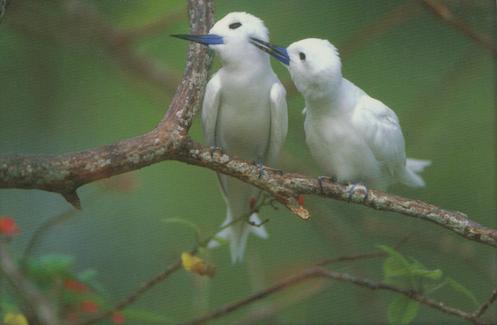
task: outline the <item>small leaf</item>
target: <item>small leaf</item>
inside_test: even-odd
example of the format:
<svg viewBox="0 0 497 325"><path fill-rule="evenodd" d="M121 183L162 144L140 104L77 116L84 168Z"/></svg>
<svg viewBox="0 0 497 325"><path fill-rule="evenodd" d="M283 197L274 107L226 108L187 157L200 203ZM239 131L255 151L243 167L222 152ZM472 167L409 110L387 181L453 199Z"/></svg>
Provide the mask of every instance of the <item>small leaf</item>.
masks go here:
<svg viewBox="0 0 497 325"><path fill-rule="evenodd" d="M96 277L97 275L97 271L93 269L88 269L78 273L77 276L78 279L83 282L89 282L93 281Z"/></svg>
<svg viewBox="0 0 497 325"><path fill-rule="evenodd" d="M176 224L185 226L194 230L196 237L196 238L200 238L200 234L201 232L199 227L195 224L187 220L179 218L168 218L162 220L163 222L168 223Z"/></svg>
<svg viewBox="0 0 497 325"><path fill-rule="evenodd" d="M443 273L440 269L430 270L425 267L422 263L412 258L410 258L411 262L409 268L412 276L422 277L425 278L433 280L440 280L443 275Z"/></svg>
<svg viewBox="0 0 497 325"><path fill-rule="evenodd" d="M410 258L409 260L403 256L398 252L394 249L385 245L380 245L377 247L386 252L389 256L384 263L384 274L387 282L391 277L410 277L414 278L418 277L425 278L432 280L439 280L443 276L443 272L439 269L431 270L427 269L422 263L414 259Z"/></svg>
<svg viewBox="0 0 497 325"><path fill-rule="evenodd" d="M400 260L394 257L388 257L385 261L383 267L383 268L385 279L388 279L393 277L397 277L408 276L410 273L408 265L406 265Z"/></svg>
<svg viewBox="0 0 497 325"><path fill-rule="evenodd" d="M433 270L413 269L411 270L410 270L412 276L421 277L433 280L440 280L443 275L443 273L441 270L437 269Z"/></svg>
<svg viewBox="0 0 497 325"><path fill-rule="evenodd" d="M394 325L406 325L410 323L416 316L418 312L419 306L418 302L409 298L405 296L398 296L389 304L387 313L388 317L389 324Z"/></svg>
<svg viewBox="0 0 497 325"><path fill-rule="evenodd" d="M201 275L205 275L211 277L213 277L215 273L215 267L209 264L199 257L191 254L187 252L182 252L181 259L183 267L186 271L194 273Z"/></svg>
<svg viewBox="0 0 497 325"><path fill-rule="evenodd" d="M66 278L71 276L71 270L74 264L74 259L72 256L62 255L45 255L36 260L30 261L28 268L29 276L36 280L39 284L44 285L50 285L55 278Z"/></svg>
<svg viewBox="0 0 497 325"><path fill-rule="evenodd" d="M384 272L385 280L389 280L387 279L393 277L405 276L409 275L409 263L405 257L392 248L388 246L384 245L378 245L377 247L387 253L389 256L385 261L383 267Z"/></svg>
<svg viewBox="0 0 497 325"><path fill-rule="evenodd" d="M462 294L474 303L475 306L479 306L479 302L478 301L472 292L461 284L452 278L449 277L445 279L451 287L456 291Z"/></svg>

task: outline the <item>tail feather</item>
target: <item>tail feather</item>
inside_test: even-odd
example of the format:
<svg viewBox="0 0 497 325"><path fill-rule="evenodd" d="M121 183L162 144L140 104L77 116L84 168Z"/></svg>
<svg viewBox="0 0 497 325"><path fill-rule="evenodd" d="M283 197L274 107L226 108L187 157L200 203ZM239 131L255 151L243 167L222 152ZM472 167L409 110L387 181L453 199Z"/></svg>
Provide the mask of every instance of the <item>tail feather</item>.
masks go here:
<svg viewBox="0 0 497 325"><path fill-rule="evenodd" d="M430 166L432 162L429 160L424 160L409 158L406 160L406 164L407 168L416 173L420 173L420 172L424 171L424 169Z"/></svg>
<svg viewBox="0 0 497 325"><path fill-rule="evenodd" d="M417 174L420 173L427 167L431 165L431 161L427 160L423 160L408 158L406 162L406 167L404 173L401 177L401 182L408 186L417 188L425 186L425 183L421 176Z"/></svg>
<svg viewBox="0 0 497 325"><path fill-rule="evenodd" d="M208 244L208 248L215 248L221 245L220 241L224 240L228 242L230 247L231 257L233 263L237 263L243 261L248 235L251 233L260 238L266 239L268 236L267 232L264 226L253 226L246 222L240 221L222 230L217 234L215 239L211 240ZM249 219L252 223L257 224L261 223L259 216L254 212ZM227 218L221 226L222 227L233 221L233 218L228 210Z"/></svg>

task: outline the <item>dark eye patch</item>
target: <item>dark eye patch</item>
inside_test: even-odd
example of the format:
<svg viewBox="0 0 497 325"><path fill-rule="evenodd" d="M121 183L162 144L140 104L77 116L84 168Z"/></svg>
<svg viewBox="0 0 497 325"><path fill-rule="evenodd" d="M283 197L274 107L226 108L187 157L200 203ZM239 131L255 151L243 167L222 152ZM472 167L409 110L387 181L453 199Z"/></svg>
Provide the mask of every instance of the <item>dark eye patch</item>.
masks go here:
<svg viewBox="0 0 497 325"><path fill-rule="evenodd" d="M300 51L299 56L302 61L305 61L306 57L305 53L301 52Z"/></svg>
<svg viewBox="0 0 497 325"><path fill-rule="evenodd" d="M231 29L235 29L239 28L242 24L240 22L236 22L229 25L230 30Z"/></svg>

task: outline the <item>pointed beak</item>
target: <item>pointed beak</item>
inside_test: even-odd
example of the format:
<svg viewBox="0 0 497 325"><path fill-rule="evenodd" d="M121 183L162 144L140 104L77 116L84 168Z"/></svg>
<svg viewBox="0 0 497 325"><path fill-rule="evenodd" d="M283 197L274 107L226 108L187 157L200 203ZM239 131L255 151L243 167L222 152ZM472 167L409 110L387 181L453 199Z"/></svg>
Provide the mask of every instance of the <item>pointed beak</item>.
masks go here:
<svg viewBox="0 0 497 325"><path fill-rule="evenodd" d="M191 41L205 45L216 45L223 44L224 42L223 37L218 35L212 34L201 35L181 34L175 34L170 36L186 40Z"/></svg>
<svg viewBox="0 0 497 325"><path fill-rule="evenodd" d="M290 61L287 50L286 48L277 46L272 44L268 42L263 41L259 39L251 37L250 40L251 43L263 51L264 51L271 55L281 62L286 65L289 65Z"/></svg>

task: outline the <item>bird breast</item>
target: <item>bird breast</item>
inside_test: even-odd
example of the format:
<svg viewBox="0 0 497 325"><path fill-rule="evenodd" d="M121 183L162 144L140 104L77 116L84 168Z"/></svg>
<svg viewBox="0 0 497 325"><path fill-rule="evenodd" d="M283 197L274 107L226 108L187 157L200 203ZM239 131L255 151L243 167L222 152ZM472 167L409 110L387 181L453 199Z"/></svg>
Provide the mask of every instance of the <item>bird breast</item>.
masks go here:
<svg viewBox="0 0 497 325"><path fill-rule="evenodd" d="M264 91L259 91L255 94L247 90L235 92L233 91L223 91L221 101L216 129L217 141L225 149L230 153L235 154L244 159L252 160L259 159L263 159L269 142L270 126L270 111L269 88L264 96Z"/></svg>

